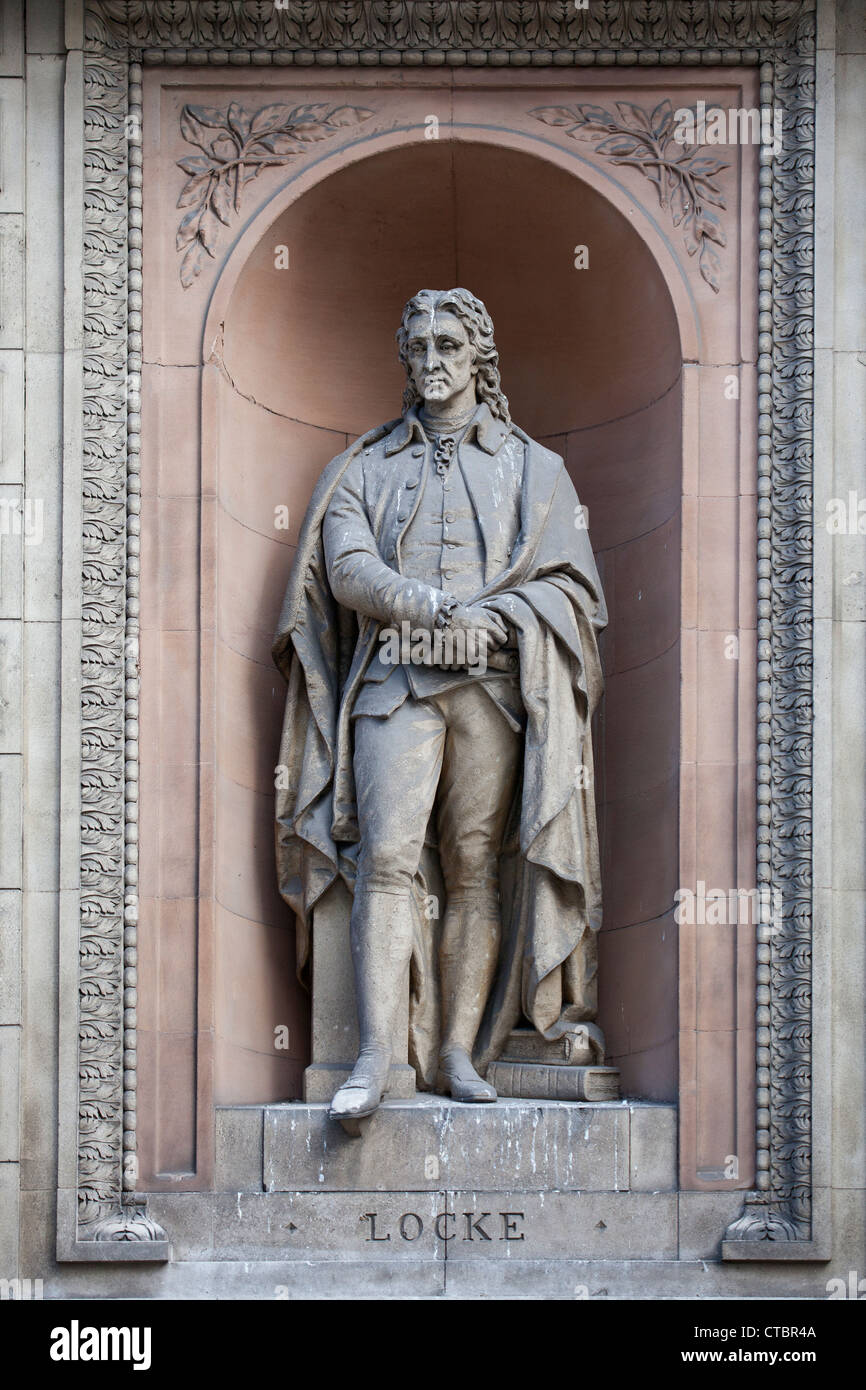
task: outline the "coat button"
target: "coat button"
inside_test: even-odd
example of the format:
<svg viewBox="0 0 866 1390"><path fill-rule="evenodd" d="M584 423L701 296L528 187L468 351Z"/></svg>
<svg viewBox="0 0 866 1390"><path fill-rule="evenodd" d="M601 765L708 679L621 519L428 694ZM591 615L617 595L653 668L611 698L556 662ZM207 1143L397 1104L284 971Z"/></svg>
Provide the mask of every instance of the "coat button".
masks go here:
<svg viewBox="0 0 866 1390"><path fill-rule="evenodd" d="M405 522L407 518L407 513L402 512L397 515L397 522L401 523Z"/></svg>
<svg viewBox="0 0 866 1390"><path fill-rule="evenodd" d="M418 479L406 479L405 486L409 489L414 489L417 485Z"/></svg>
<svg viewBox="0 0 866 1390"><path fill-rule="evenodd" d="M455 519L454 514L449 512L445 514L444 519L446 523L453 523Z"/></svg>
<svg viewBox="0 0 866 1390"><path fill-rule="evenodd" d="M423 456L425 451L423 447L417 447L412 449L412 456L417 457Z"/></svg>

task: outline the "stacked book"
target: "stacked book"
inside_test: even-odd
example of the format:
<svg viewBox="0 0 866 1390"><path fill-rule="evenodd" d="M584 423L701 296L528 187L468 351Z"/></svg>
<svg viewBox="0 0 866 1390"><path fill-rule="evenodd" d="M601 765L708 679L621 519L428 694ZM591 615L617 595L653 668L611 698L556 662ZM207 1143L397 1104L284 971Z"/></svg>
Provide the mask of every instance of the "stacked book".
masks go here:
<svg viewBox="0 0 866 1390"><path fill-rule="evenodd" d="M486 1078L501 1097L592 1102L608 1102L619 1100L619 1070L604 1065L599 1030L592 1025L576 1025L573 1029L550 1042L533 1029L519 1029L512 1031L501 1056L487 1068Z"/></svg>

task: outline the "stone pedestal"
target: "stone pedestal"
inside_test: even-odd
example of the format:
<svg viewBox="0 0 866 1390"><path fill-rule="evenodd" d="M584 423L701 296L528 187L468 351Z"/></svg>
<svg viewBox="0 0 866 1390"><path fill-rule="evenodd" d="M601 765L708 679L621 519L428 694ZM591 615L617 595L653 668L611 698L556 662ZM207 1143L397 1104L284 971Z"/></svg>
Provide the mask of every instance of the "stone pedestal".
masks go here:
<svg viewBox="0 0 866 1390"><path fill-rule="evenodd" d="M388 1100L366 1121L363 1139L350 1138L327 1114L327 1105L297 1104L220 1108L217 1113L217 1221L213 1224L220 1258L234 1260L353 1262L360 1268L396 1262L401 1283L420 1265L435 1267L443 1260L473 1264L472 1287L483 1290L491 1262L520 1259L540 1271L561 1260L672 1260L677 1250L676 1111L673 1106L628 1101L594 1105L505 1099L495 1104L459 1104L437 1097L418 1096L411 1102ZM164 1202L155 1209L161 1217L173 1215ZM193 1232L200 1251L202 1234Z"/></svg>
<svg viewBox="0 0 866 1390"><path fill-rule="evenodd" d="M636 1158L656 1123L659 1132L651 1142L657 1150L650 1181L652 1186L674 1187L673 1132L667 1130L671 1107L633 1106L626 1102L591 1105L546 1101L502 1100L494 1104L457 1103L437 1096L418 1096L410 1102L389 1100L365 1121L361 1140L346 1137L339 1123L329 1119L325 1105L274 1105L264 1109L261 1183L265 1191L441 1191L448 1188L506 1192L572 1190L617 1192L631 1187L632 1113L639 1113L635 1134Z"/></svg>
<svg viewBox="0 0 866 1390"><path fill-rule="evenodd" d="M305 1101L309 1103L330 1102L336 1092L348 1078L354 1064L350 1062L334 1063L312 1063L304 1072L304 1087ZM416 1075L413 1067L407 1063L392 1064L387 1094L390 1100L407 1100L416 1095Z"/></svg>

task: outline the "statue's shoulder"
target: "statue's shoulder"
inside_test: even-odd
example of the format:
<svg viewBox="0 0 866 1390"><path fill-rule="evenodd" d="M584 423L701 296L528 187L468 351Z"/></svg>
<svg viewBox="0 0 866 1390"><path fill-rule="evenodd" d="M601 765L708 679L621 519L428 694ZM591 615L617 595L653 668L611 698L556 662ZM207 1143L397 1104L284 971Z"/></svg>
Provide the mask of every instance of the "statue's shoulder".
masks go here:
<svg viewBox="0 0 866 1390"><path fill-rule="evenodd" d="M404 417L396 417L370 430L358 438L352 447L362 451L366 449L378 452L384 452L386 445L399 434L402 436L406 429Z"/></svg>
<svg viewBox="0 0 866 1390"><path fill-rule="evenodd" d="M330 460L320 476L320 480L332 479L341 472L354 459L364 455L365 451L374 449L379 445L383 443L394 422L389 423L371 428L349 444L347 448Z"/></svg>
<svg viewBox="0 0 866 1390"><path fill-rule="evenodd" d="M531 464L531 471L538 481L545 479L553 487L566 466L561 456L530 436L512 422L512 436L521 441L526 452L527 462Z"/></svg>
<svg viewBox="0 0 866 1390"><path fill-rule="evenodd" d="M363 470L367 463L385 458L388 443L395 430L401 424L400 420L392 420L367 431L352 442L349 447L330 461L321 474L319 482L323 490L330 493L346 472L353 467Z"/></svg>
<svg viewBox="0 0 866 1390"><path fill-rule="evenodd" d="M386 439L393 422L375 427L359 437L346 449L331 459L320 474L308 504L307 520L314 523L315 518L321 518L336 490L343 479L350 475L350 469L362 466L366 456L375 450L380 443Z"/></svg>

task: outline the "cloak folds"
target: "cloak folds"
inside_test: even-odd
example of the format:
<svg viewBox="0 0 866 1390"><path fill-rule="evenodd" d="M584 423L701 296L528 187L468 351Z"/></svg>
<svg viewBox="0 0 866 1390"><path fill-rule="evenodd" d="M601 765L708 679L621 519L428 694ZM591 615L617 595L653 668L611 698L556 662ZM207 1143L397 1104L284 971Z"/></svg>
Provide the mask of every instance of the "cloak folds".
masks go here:
<svg viewBox="0 0 866 1390"><path fill-rule="evenodd" d="M476 595L503 614L516 633L526 725L523 770L500 863L503 932L498 971L476 1047L476 1064L483 1068L498 1055L522 1011L545 1037L553 1039L575 1023L595 1018L594 935L601 923L601 882L594 799L590 724L603 684L596 638L607 622L603 595L577 495L560 458L514 428L525 449L520 532L508 567ZM279 760L283 772L276 798L276 850L279 890L297 916L297 964L302 978L309 963L314 906L338 876L353 890L358 839L353 767L351 712L383 624L339 605L329 588L321 527L331 497L346 468L361 450L380 440L400 422L393 421L366 434L327 466L317 483L305 518L272 652L288 686ZM430 1021L437 990L434 948L425 940L415 955L410 1007L410 1055L419 1059L422 1085L436 1057ZM419 901L427 886L419 870Z"/></svg>

